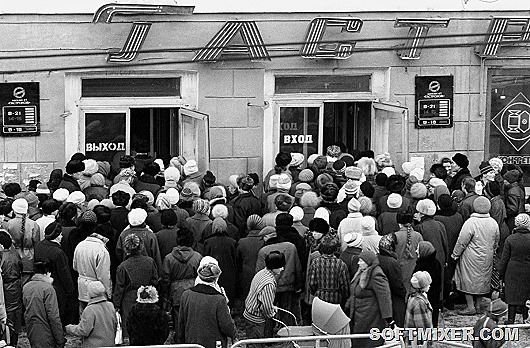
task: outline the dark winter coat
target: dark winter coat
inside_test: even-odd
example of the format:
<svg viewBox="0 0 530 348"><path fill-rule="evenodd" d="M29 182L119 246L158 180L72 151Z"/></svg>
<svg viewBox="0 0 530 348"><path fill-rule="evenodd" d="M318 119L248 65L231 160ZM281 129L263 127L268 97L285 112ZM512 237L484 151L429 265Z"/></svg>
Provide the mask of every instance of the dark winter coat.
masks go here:
<svg viewBox="0 0 530 348"><path fill-rule="evenodd" d="M203 214L194 214L194 215L186 219L188 227L193 233L194 239L194 244L193 246L194 250L201 252L203 247L204 232L207 226L211 227L212 221L207 215Z"/></svg>
<svg viewBox="0 0 530 348"><path fill-rule="evenodd" d="M448 183L448 188L451 193L455 190L460 190L462 182L465 177L472 177L468 168L461 168L451 179L449 185Z"/></svg>
<svg viewBox="0 0 530 348"><path fill-rule="evenodd" d="M306 245L305 241L303 237L299 235L298 231L293 227L281 226L277 226L276 229L277 235L282 237L288 242L290 242L295 245L302 268L304 272L307 268L307 264L308 254Z"/></svg>
<svg viewBox="0 0 530 348"><path fill-rule="evenodd" d="M125 260L125 251L123 245L125 238L130 234L136 234L143 242L141 250L141 254L146 256L150 256L155 262L159 273L161 276L162 268L162 262L159 248L157 239L154 233L147 228L143 227L136 226L125 230L121 233L118 239L116 247L116 253L118 260Z"/></svg>
<svg viewBox="0 0 530 348"><path fill-rule="evenodd" d="M102 199L108 198L109 194L109 190L107 188L100 186L89 186L83 190L84 195L85 193L86 201L88 202L93 199L97 199L99 201L104 200Z"/></svg>
<svg viewBox="0 0 530 348"><path fill-rule="evenodd" d="M28 283L23 286L23 301L25 309L24 315L27 333L30 344L32 348L51 348L64 345L66 341L64 337L62 324L60 319L56 293L51 283L51 278L41 274L35 274Z"/></svg>
<svg viewBox="0 0 530 348"><path fill-rule="evenodd" d="M424 241L430 242L434 247L436 251L436 257L442 266L446 265L446 260L450 255L448 251L448 246L447 235L444 224L440 222L433 219L432 217L424 216L420 224L415 226L414 229L418 231L422 236Z"/></svg>
<svg viewBox="0 0 530 348"><path fill-rule="evenodd" d="M81 191L80 185L76 179L70 175L66 173L64 173L63 178L58 187L59 188L64 188L68 190L71 194L74 191Z"/></svg>
<svg viewBox="0 0 530 348"><path fill-rule="evenodd" d="M124 207L119 206L114 209L111 210L111 214L110 221L112 227L120 233L128 226L128 216L129 210L125 207Z"/></svg>
<svg viewBox="0 0 530 348"><path fill-rule="evenodd" d="M212 256L217 260L222 271L218 281L219 285L223 287L229 300L233 303L236 293L237 279L236 256L236 241L224 233L214 233L204 241L204 256Z"/></svg>
<svg viewBox="0 0 530 348"><path fill-rule="evenodd" d="M155 198L155 200L157 196L161 189L161 187L155 178L151 175L147 174L142 174L136 181L133 188L134 188L136 192L140 192L145 190L151 192Z"/></svg>
<svg viewBox="0 0 530 348"><path fill-rule="evenodd" d="M133 306L136 302L138 287L150 285L158 286L158 273L156 264L152 258L144 255L132 255L120 264L117 270L117 277L112 300L115 308L120 311L122 317L123 335L128 338L127 329L127 323L130 312Z"/></svg>
<svg viewBox="0 0 530 348"><path fill-rule="evenodd" d="M329 226L337 230L340 223L343 219L347 217L348 213L345 212L342 208L340 204L336 202L321 202L320 207L323 207L328 209L330 213L329 220Z"/></svg>
<svg viewBox="0 0 530 348"><path fill-rule="evenodd" d="M470 192L465 195L463 200L462 200L458 209L458 211L462 216L465 222L471 215L471 214L475 212L473 206L474 200L480 196L478 194L474 192Z"/></svg>
<svg viewBox="0 0 530 348"><path fill-rule="evenodd" d="M447 240L447 251L449 255L453 250L459 235L461 229L464 222L462 215L460 213L451 211L438 211L436 215L434 216L434 220L441 222L445 228Z"/></svg>
<svg viewBox="0 0 530 348"><path fill-rule="evenodd" d="M404 281L402 277L402 271L396 253L385 249L380 248L380 254L378 255L379 265L388 280L392 299L392 315L398 327L403 327L404 323L406 307L406 290L404 285Z"/></svg>
<svg viewBox="0 0 530 348"><path fill-rule="evenodd" d="M503 249L505 240L510 234L509 226L506 223L507 214L506 216L506 207L501 197L502 196L496 196L490 199L491 204L490 215L497 223L499 227L500 237L498 250L497 254L502 254Z"/></svg>
<svg viewBox="0 0 530 348"><path fill-rule="evenodd" d="M16 250L12 247L8 249L4 249L1 253L1 270L4 292L4 301L7 313L9 313L22 308L22 285L21 281L22 271L22 264L20 256Z"/></svg>
<svg viewBox="0 0 530 348"><path fill-rule="evenodd" d="M229 312L225 297L212 287L203 284L199 284L183 292L178 320L177 339L178 343L199 344L206 348L216 348L216 341L221 341L223 348L227 348L227 337L234 339L236 334L236 326Z"/></svg>
<svg viewBox="0 0 530 348"><path fill-rule="evenodd" d="M173 248L177 246L177 234L179 230L178 227L175 226L171 228L165 228L155 233L159 247L160 252L160 256L162 260L173 250Z"/></svg>
<svg viewBox="0 0 530 348"><path fill-rule="evenodd" d="M164 227L161 221L161 212L151 206L148 206L147 214L148 213L146 220L145 221L145 222L154 233L155 233L163 229Z"/></svg>
<svg viewBox="0 0 530 348"><path fill-rule="evenodd" d="M398 231L400 227L397 221L397 214L400 210L400 208L396 209L392 209L388 208L390 210L381 213L377 219L377 229L380 235L384 235L392 233Z"/></svg>
<svg viewBox="0 0 530 348"><path fill-rule="evenodd" d="M51 263L51 276L53 279L53 286L56 292L61 320L63 323L67 323L67 319L68 311L76 310L76 308L68 308L69 300L74 296L76 283L74 284L71 274L67 256L61 248L60 244L46 239L38 243L35 247L35 253L34 258L36 262L49 260Z"/></svg>
<svg viewBox="0 0 530 348"><path fill-rule="evenodd" d="M525 193L518 184L519 183L515 182L504 186L505 192L505 199L507 219L507 223L511 232L515 226L515 218L519 213L523 213L525 210L524 206L525 204Z"/></svg>
<svg viewBox="0 0 530 348"><path fill-rule="evenodd" d="M240 288L241 286L241 297L245 299L249 291L252 280L256 272L255 271L258 254L259 250L263 247L264 243L263 239L259 234L260 230L251 230L246 237L239 240L236 251L236 261L239 278Z"/></svg>
<svg viewBox="0 0 530 348"><path fill-rule="evenodd" d="M167 297L174 308L179 307L182 294L184 291L194 286L195 279L197 276L197 269L203 256L189 247L177 246L164 258L162 280L162 293Z"/></svg>
<svg viewBox="0 0 530 348"><path fill-rule="evenodd" d="M284 267L284 271L282 272L277 280L277 292L292 292L304 289L304 279L301 265L295 245L281 237L273 237L266 241L265 244L258 253L258 258L256 264L256 273L265 267L265 257L272 251L279 251L285 255L286 263Z"/></svg>
<svg viewBox="0 0 530 348"><path fill-rule="evenodd" d="M131 346L156 345L163 345L169 334L169 319L167 314L159 307L157 303L136 303L132 308L127 326L127 330L130 334L129 337Z"/></svg>
<svg viewBox="0 0 530 348"><path fill-rule="evenodd" d="M425 256L421 255L416 262L416 266L413 272L422 271L426 271L430 274L432 281L430 288L427 294L428 299L431 304L434 308L440 308L441 302L441 295L443 283L442 282L442 267L436 257L437 251L435 250L432 254Z"/></svg>
<svg viewBox="0 0 530 348"><path fill-rule="evenodd" d="M110 269L111 275L112 284L115 284L116 275L116 271L118 266L118 262L116 254L116 247L117 241L119 234L116 230L112 228L111 222L107 222L102 224L98 224L96 228L96 233L97 233L109 239L109 241L105 244L109 252L111 263Z"/></svg>
<svg viewBox="0 0 530 348"><path fill-rule="evenodd" d="M229 203L233 207L234 211L234 225L240 230L240 235L244 235L247 225L246 227L247 218L253 214L262 215L262 206L260 201L250 192L244 192L246 193L241 193Z"/></svg>
<svg viewBox="0 0 530 348"><path fill-rule="evenodd" d="M513 234L506 238L502 255L501 261L499 265L499 272L501 277L505 282L505 298L507 303L511 305L524 305L526 300L530 299L530 230L523 228L516 228Z"/></svg>
<svg viewBox="0 0 530 348"><path fill-rule="evenodd" d="M341 254L339 258L347 265L349 273L349 280L351 280L357 271L358 269L358 264L359 256L362 251L362 248L354 247L347 247Z"/></svg>

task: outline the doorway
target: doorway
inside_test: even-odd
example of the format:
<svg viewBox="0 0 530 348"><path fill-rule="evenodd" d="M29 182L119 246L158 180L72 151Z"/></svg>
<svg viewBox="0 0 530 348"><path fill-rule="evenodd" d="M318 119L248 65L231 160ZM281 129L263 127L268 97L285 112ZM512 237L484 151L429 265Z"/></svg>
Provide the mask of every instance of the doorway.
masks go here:
<svg viewBox="0 0 530 348"><path fill-rule="evenodd" d="M323 147L324 153L329 145L337 142L341 142L346 145L348 151L350 152L355 149L361 151L369 150L371 147L371 102L324 102L323 129Z"/></svg>

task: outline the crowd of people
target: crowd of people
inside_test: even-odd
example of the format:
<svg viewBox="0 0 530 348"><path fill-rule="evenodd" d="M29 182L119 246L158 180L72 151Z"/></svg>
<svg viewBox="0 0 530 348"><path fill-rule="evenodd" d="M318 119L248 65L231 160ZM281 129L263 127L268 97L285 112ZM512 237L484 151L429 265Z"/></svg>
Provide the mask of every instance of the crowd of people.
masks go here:
<svg viewBox="0 0 530 348"><path fill-rule="evenodd" d="M119 326L125 343L133 345L162 344L167 341L171 326L175 332L173 342L200 344L207 348L227 347L228 339L238 339L234 317L242 317L246 338L272 337L277 328L272 317L294 326L293 314L298 323L311 324L314 299L341 306L351 322L343 332L368 333L371 328L402 327L437 327L440 309L453 309L459 295L466 305L458 314L471 315L482 313L496 322L507 312L507 323L514 323L518 312L527 320L526 302L530 297L530 218L526 213L522 169L516 165L506 165L497 157L478 164L479 177L471 177L468 158L460 152L431 165L426 173L423 163L405 162L397 169L388 153L375 155L370 151L348 153L343 143L329 146L325 155L278 152L274 167L262 178L257 173L235 174L218 181L212 171L200 172L196 160L174 157L169 162L124 154L116 165L91 159L80 153L74 154L63 170L53 169L48 182L31 181L26 187L14 182L3 184L0 200L0 241L4 305L0 307L0 321L14 332L10 344L15 345L24 320L31 347L63 347L67 336L81 337L83 347L114 346ZM355 340L355 347L377 346L383 341Z"/></svg>

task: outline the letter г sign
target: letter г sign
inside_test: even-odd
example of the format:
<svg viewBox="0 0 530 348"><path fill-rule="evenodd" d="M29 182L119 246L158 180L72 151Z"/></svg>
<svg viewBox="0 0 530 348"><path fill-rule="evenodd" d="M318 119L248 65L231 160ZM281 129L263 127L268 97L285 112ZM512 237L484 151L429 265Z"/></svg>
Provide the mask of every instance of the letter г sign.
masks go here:
<svg viewBox="0 0 530 348"><path fill-rule="evenodd" d="M360 31L364 22L360 19L352 18L316 18L311 21L305 41L300 53L303 58L316 58L339 59L347 59L352 55L355 45L355 41L346 40L338 42L327 42L323 40L327 29L332 27L336 27L340 28L341 32L356 33Z"/></svg>

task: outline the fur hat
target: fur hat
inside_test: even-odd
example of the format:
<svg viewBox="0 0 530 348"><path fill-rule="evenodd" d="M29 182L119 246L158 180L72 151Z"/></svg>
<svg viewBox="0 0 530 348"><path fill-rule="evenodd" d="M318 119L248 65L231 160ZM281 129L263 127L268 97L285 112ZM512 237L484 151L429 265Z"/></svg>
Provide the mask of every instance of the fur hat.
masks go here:
<svg viewBox="0 0 530 348"><path fill-rule="evenodd" d="M491 208L491 204L489 200L485 197L483 196L478 196L473 202L473 208L475 212L481 214L485 214L489 213Z"/></svg>
<svg viewBox="0 0 530 348"><path fill-rule="evenodd" d="M290 154L286 152L280 152L276 155L275 160L275 162L277 166L281 167L285 167L289 166L289 165L292 160L292 158Z"/></svg>
<svg viewBox="0 0 530 348"><path fill-rule="evenodd" d="M216 178L214 174L210 171L208 170L203 177L203 181L207 186L211 186L215 184L216 180Z"/></svg>
<svg viewBox="0 0 530 348"><path fill-rule="evenodd" d="M33 207L37 207L39 203L39 199L36 194L36 193L29 191L24 195L23 199L24 197L28 203L28 206Z"/></svg>
<svg viewBox="0 0 530 348"><path fill-rule="evenodd" d="M121 157L119 161L119 167L122 168L129 168L134 166L135 164L135 159L133 156L127 155L125 155Z"/></svg>
<svg viewBox="0 0 530 348"><path fill-rule="evenodd" d="M284 254L278 251L271 251L265 258L265 260L266 268L271 270L274 269L279 269L284 267L286 263L285 256Z"/></svg>
<svg viewBox="0 0 530 348"><path fill-rule="evenodd" d="M447 186L447 184L442 179L438 178L431 178L429 181L429 185L434 188L438 186Z"/></svg>
<svg viewBox="0 0 530 348"><path fill-rule="evenodd" d="M323 200L328 202L332 202L336 200L339 192L338 186L333 183L329 183L325 185L324 186L320 191L320 195Z"/></svg>
<svg viewBox="0 0 530 348"><path fill-rule="evenodd" d="M280 189L289 190L291 186L291 179L288 174L283 173L279 175L278 182L276 186L277 189Z"/></svg>
<svg viewBox="0 0 530 348"><path fill-rule="evenodd" d="M85 168L85 164L82 161L78 160L71 160L67 163L66 168L66 173L71 175L76 173L83 172Z"/></svg>
<svg viewBox="0 0 530 348"><path fill-rule="evenodd" d="M28 202L23 198L17 198L12 204L12 209L15 213L22 214L27 214L28 208Z"/></svg>
<svg viewBox="0 0 530 348"><path fill-rule="evenodd" d="M318 207L320 208L317 208L314 214L314 218L320 218L324 220L329 224L329 220L330 214L329 210L323 207Z"/></svg>
<svg viewBox="0 0 530 348"><path fill-rule="evenodd" d="M151 286L140 286L137 291L137 297L136 302L139 303L157 303L159 299L158 297L158 293L155 287Z"/></svg>
<svg viewBox="0 0 530 348"><path fill-rule="evenodd" d="M495 168L496 167L500 169L498 169L500 173L500 171L503 167L503 162L500 158L496 157L493 157L488 161L491 166Z"/></svg>
<svg viewBox="0 0 530 348"><path fill-rule="evenodd" d="M326 184L333 183L333 179L330 174L326 173L321 173L323 174L318 175L315 183L316 187L321 188L325 186Z"/></svg>
<svg viewBox="0 0 530 348"><path fill-rule="evenodd" d="M384 153L376 155L374 159L378 168L382 169L385 167L389 167L393 166L392 160L390 154L387 152Z"/></svg>
<svg viewBox="0 0 530 348"><path fill-rule="evenodd" d="M55 222L52 222L46 227L44 233L46 241L47 240L53 240L57 238L62 232L62 226Z"/></svg>
<svg viewBox="0 0 530 348"><path fill-rule="evenodd" d="M507 171L503 176L506 181L511 184L512 183L514 183L518 181L520 177L520 173L518 170L514 169Z"/></svg>
<svg viewBox="0 0 530 348"><path fill-rule="evenodd" d="M318 169L325 169L328 161L326 156L319 156L314 160L314 164L317 168Z"/></svg>
<svg viewBox="0 0 530 348"><path fill-rule="evenodd" d="M90 178L90 185L92 186L103 187L105 184L105 177L100 173L94 173Z"/></svg>
<svg viewBox="0 0 530 348"><path fill-rule="evenodd" d="M389 177L393 175L396 175L396 172L394 168L392 167L384 167L381 171L381 173L383 173L387 175Z"/></svg>
<svg viewBox="0 0 530 348"><path fill-rule="evenodd" d="M209 263L199 267L197 271L199 277L202 281L207 282L209 283L214 282L218 279L221 274L221 270L219 266L213 263Z"/></svg>
<svg viewBox="0 0 530 348"><path fill-rule="evenodd" d="M197 164L197 163L195 160L191 159L186 162L183 167L184 173L187 176L198 172L199 170Z"/></svg>
<svg viewBox="0 0 530 348"><path fill-rule="evenodd" d="M526 228L530 227L530 217L528 214L524 213L519 213L515 218L515 227L526 227Z"/></svg>
<svg viewBox="0 0 530 348"><path fill-rule="evenodd" d="M78 205L83 203L86 201L86 197L83 192L79 191L72 191L74 192L70 193L66 200L66 202L70 202L75 204Z"/></svg>
<svg viewBox="0 0 530 348"><path fill-rule="evenodd" d="M60 202L64 202L69 196L69 192L67 189L63 188L60 188L53 192L53 199L54 199Z"/></svg>
<svg viewBox="0 0 530 348"><path fill-rule="evenodd" d="M341 153L340 147L336 145L331 145L327 147L326 155L330 157L334 157L337 158Z"/></svg>
<svg viewBox="0 0 530 348"><path fill-rule="evenodd" d="M389 192L394 193L400 193L403 189L405 185L405 181L404 178L398 175L390 175L386 181L385 186Z"/></svg>
<svg viewBox="0 0 530 348"><path fill-rule="evenodd" d="M210 206L208 201L202 199L198 199L194 201L193 200L192 206L193 210L198 213L207 214L208 214L209 210L210 210Z"/></svg>
<svg viewBox="0 0 530 348"><path fill-rule="evenodd" d="M447 211L452 209L453 201L450 195L448 194L441 194L438 198L438 205L442 211Z"/></svg>
<svg viewBox="0 0 530 348"><path fill-rule="evenodd" d="M414 169L415 165L413 162L403 162L402 165L403 172L406 174L410 174L413 169Z"/></svg>
<svg viewBox="0 0 530 348"><path fill-rule="evenodd" d="M270 189L277 188L278 183L280 176L279 174L274 174L270 176L269 181L269 187Z"/></svg>
<svg viewBox="0 0 530 348"><path fill-rule="evenodd" d="M422 168L416 167L418 168L415 168L411 171L410 176L417 177L415 178L419 181L422 181L424 177L424 170Z"/></svg>
<svg viewBox="0 0 530 348"><path fill-rule="evenodd" d="M373 158L363 157L356 162L356 166L361 169L362 173L363 173L368 176L369 175L375 175L377 168L376 163Z"/></svg>
<svg viewBox="0 0 530 348"><path fill-rule="evenodd" d="M298 177L301 182L312 182L314 178L314 173L309 169L304 169L299 173Z"/></svg>
<svg viewBox="0 0 530 348"><path fill-rule="evenodd" d="M409 175L405 182L405 190L409 192L410 192L411 188L414 184L419 182L419 181L415 176L411 176Z"/></svg>
<svg viewBox="0 0 530 348"><path fill-rule="evenodd" d="M19 184L15 182L11 182L3 185L3 190L7 197L14 197L18 194L22 192L22 190Z"/></svg>
<svg viewBox="0 0 530 348"><path fill-rule="evenodd" d="M302 220L304 216L304 212L302 208L298 206L293 206L289 212L289 213L293 218L293 222L301 221Z"/></svg>
<svg viewBox="0 0 530 348"><path fill-rule="evenodd" d="M291 153L291 162L289 163L289 167L296 167L300 166L303 162L305 158L303 154L301 153Z"/></svg>
<svg viewBox="0 0 530 348"><path fill-rule="evenodd" d="M339 159L340 160L336 160L332 165L332 168L335 173L344 173L346 169L346 163L343 161Z"/></svg>
<svg viewBox="0 0 530 348"><path fill-rule="evenodd" d="M417 199L422 199L426 198L428 191L426 186L422 183L418 183L415 183L411 186L410 191L411 197Z"/></svg>
<svg viewBox="0 0 530 348"><path fill-rule="evenodd" d="M428 199L421 199L417 204L416 209L418 212L427 216L434 216L436 212L436 208L435 204L432 200Z"/></svg>
<svg viewBox="0 0 530 348"><path fill-rule="evenodd" d="M356 180L360 180L363 173L362 169L358 167L352 167L354 166L350 167L346 167L345 173L344 174L347 179Z"/></svg>
<svg viewBox="0 0 530 348"><path fill-rule="evenodd" d="M318 232L323 234L327 234L329 232L329 228L330 228L328 223L325 219L316 217L309 221L309 226L308 226L310 231Z"/></svg>
<svg viewBox="0 0 530 348"><path fill-rule="evenodd" d="M140 208L136 208L131 210L128 214L128 221L129 223L132 227L142 225L147 217L147 213L144 209Z"/></svg>
<svg viewBox="0 0 530 348"><path fill-rule="evenodd" d="M467 168L469 165L469 161L466 155L465 155L461 153L456 153L452 158L453 162L462 168Z"/></svg>
<svg viewBox="0 0 530 348"><path fill-rule="evenodd" d="M397 209L401 207L403 200L401 195L395 193L391 193L388 197L387 200L387 204L389 208L393 209Z"/></svg>
<svg viewBox="0 0 530 348"><path fill-rule="evenodd" d="M361 205L359 201L355 198L351 198L348 203L347 207L349 212L352 213L359 212Z"/></svg>
<svg viewBox="0 0 530 348"><path fill-rule="evenodd" d="M364 240L364 238L362 234L358 233L348 233L344 235L343 240L349 247L353 247L362 248L362 244Z"/></svg>
<svg viewBox="0 0 530 348"><path fill-rule="evenodd" d="M106 295L106 291L105 287L101 281L95 280L96 281L92 281L88 282L87 289L88 294L90 298L95 298Z"/></svg>
<svg viewBox="0 0 530 348"><path fill-rule="evenodd" d="M239 183L239 188L244 191L250 191L254 186L254 181L250 176L246 176L241 179Z"/></svg>
<svg viewBox="0 0 530 348"><path fill-rule="evenodd" d="M373 197L375 193L375 189L372 184L368 181L366 181L362 183L361 182L360 189L364 196L371 198Z"/></svg>
<svg viewBox="0 0 530 348"><path fill-rule="evenodd" d="M373 204L370 198L364 197L360 197L358 200L360 204L359 212L364 215L367 215L371 213L373 208Z"/></svg>
<svg viewBox="0 0 530 348"><path fill-rule="evenodd" d="M418 289L422 289L431 284L432 283L432 279L430 275L427 271L418 271L413 274L413 275L410 281L413 288Z"/></svg>

